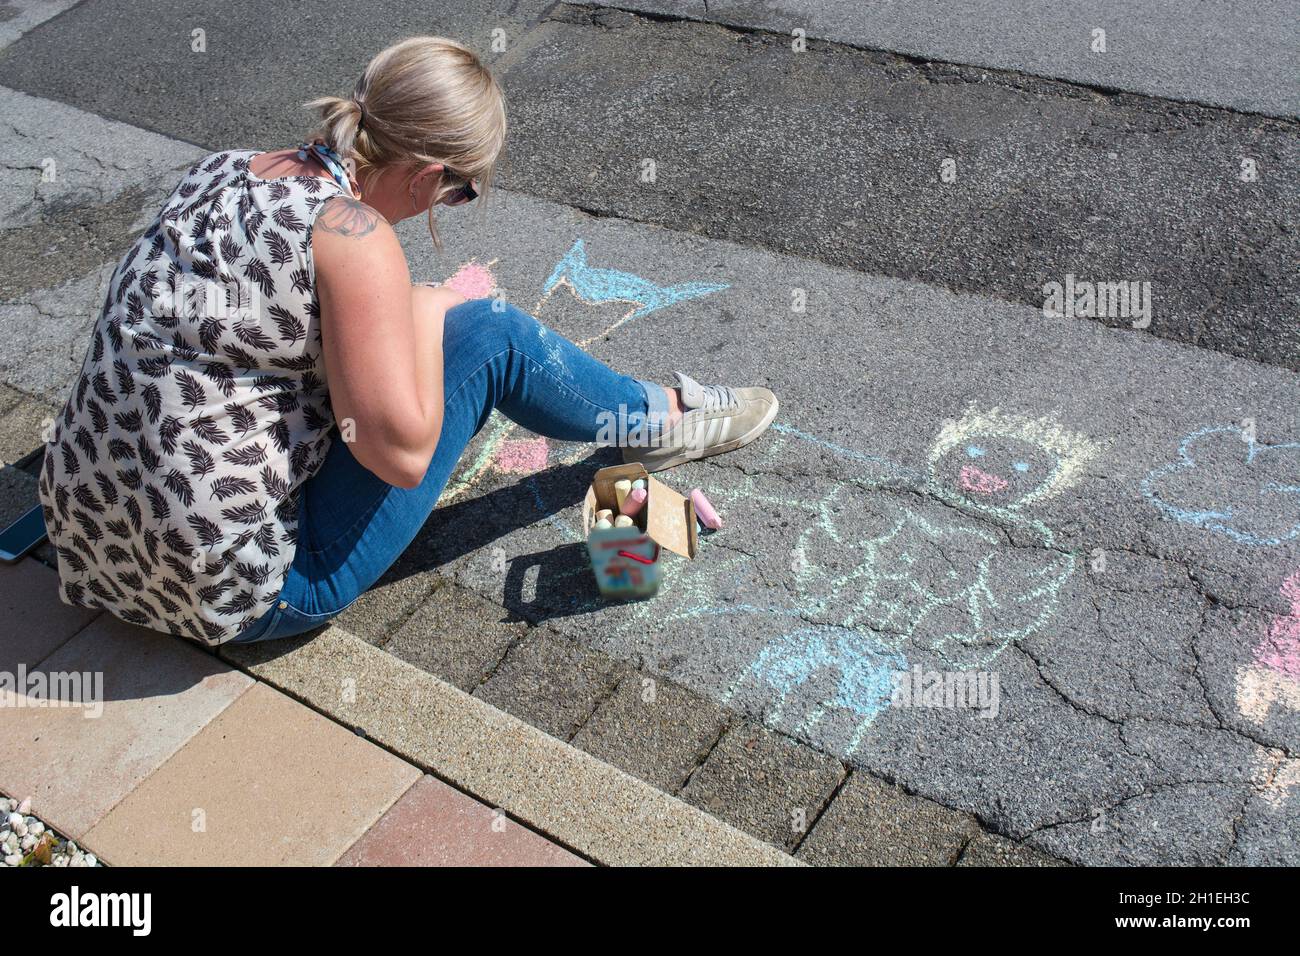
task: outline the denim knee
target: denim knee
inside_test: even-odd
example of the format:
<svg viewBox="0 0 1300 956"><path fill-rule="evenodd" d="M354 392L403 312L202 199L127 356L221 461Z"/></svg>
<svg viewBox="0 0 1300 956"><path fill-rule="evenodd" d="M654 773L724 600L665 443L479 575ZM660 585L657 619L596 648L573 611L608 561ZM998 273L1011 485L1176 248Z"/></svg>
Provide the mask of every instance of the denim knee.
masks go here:
<svg viewBox="0 0 1300 956"><path fill-rule="evenodd" d="M498 298L484 298L467 301L447 311L445 321L450 324L467 323L467 327L455 331L471 332L477 338L488 338L502 347L517 346L537 338L544 327L537 319L516 306Z"/></svg>

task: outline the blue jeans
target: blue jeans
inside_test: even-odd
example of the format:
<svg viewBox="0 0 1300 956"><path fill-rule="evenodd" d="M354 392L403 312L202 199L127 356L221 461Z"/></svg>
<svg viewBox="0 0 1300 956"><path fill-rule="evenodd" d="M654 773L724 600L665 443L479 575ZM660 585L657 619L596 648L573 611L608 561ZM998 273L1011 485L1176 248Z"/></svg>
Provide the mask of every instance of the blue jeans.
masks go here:
<svg viewBox="0 0 1300 956"><path fill-rule="evenodd" d="M457 305L446 313L443 340L445 403L444 420L437 448L421 484L412 490L390 486L358 463L337 433L319 471L301 486L297 552L275 606L233 640L242 643L289 637L316 628L347 608L393 565L424 525L468 443L495 410L538 435L568 441L595 441L603 423L612 421L632 430L644 427L650 435L668 413L667 397L661 387L615 372L521 310L487 298Z"/></svg>

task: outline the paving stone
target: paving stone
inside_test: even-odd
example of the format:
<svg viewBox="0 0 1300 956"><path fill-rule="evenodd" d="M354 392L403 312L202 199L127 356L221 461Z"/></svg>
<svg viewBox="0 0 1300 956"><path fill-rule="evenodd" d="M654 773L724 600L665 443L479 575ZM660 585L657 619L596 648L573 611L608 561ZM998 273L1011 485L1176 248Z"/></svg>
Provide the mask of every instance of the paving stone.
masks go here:
<svg viewBox="0 0 1300 956"><path fill-rule="evenodd" d="M643 671L633 671L624 676L613 694L602 703L574 737L574 745L673 794L679 789L729 724L731 717L726 709L674 683L653 677Z"/></svg>
<svg viewBox="0 0 1300 956"><path fill-rule="evenodd" d="M680 793L682 798L726 821L773 844L792 850L845 775L843 765L837 760L749 721L729 729Z"/></svg>
<svg viewBox="0 0 1300 956"><path fill-rule="evenodd" d="M185 744L175 755L120 802L85 836L84 842L117 865L296 865L331 865L419 779L419 770L263 683L256 684Z"/></svg>
<svg viewBox="0 0 1300 956"><path fill-rule="evenodd" d="M596 861L610 865L798 865L792 857L405 662L334 625L307 641L288 642L274 655L255 644L226 650L257 676L351 727L364 728L370 739ZM355 692L340 697L338 686L351 681Z"/></svg>
<svg viewBox="0 0 1300 956"><path fill-rule="evenodd" d="M0 464L13 464L43 444L45 430L59 412L57 407L36 399L24 398L0 415Z"/></svg>
<svg viewBox="0 0 1300 956"><path fill-rule="evenodd" d="M435 675L468 692L472 692L494 671L512 645L524 637L528 630L526 623L505 621L506 613L500 606L477 595L471 590L452 584L438 588L418 607L384 647L386 651Z"/></svg>
<svg viewBox="0 0 1300 956"><path fill-rule="evenodd" d="M957 865L965 867L1043 867L1064 866L1069 865L1029 846L1022 845L995 834L983 832L973 838L962 853Z"/></svg>
<svg viewBox="0 0 1300 956"><path fill-rule="evenodd" d="M385 646L407 618L432 592L449 582L435 574L425 574L391 578L387 575L355 601L352 606L335 619L340 626L378 646Z"/></svg>
<svg viewBox="0 0 1300 956"><path fill-rule="evenodd" d="M610 693L627 668L625 664L544 628L537 628L511 650L493 675L475 690L474 695L562 740L569 740L602 700Z"/></svg>
<svg viewBox="0 0 1300 956"><path fill-rule="evenodd" d="M585 861L483 803L428 775L416 782L397 803L346 852L336 865L343 866L585 866Z"/></svg>
<svg viewBox="0 0 1300 956"><path fill-rule="evenodd" d="M978 825L972 816L905 793L901 788L884 783L861 772L854 772L822 815L796 854L802 861L819 865L885 866L947 866L953 864L964 846L978 831Z"/></svg>
<svg viewBox="0 0 1300 956"><path fill-rule="evenodd" d="M0 707L0 764L5 792L32 795L34 812L53 828L77 839L87 832L103 815L253 684L250 678L178 638L127 625L106 614L100 616L41 663L40 671L48 675L85 675L102 684L98 692L87 690L85 697L99 701L97 706L59 707Z"/></svg>
<svg viewBox="0 0 1300 956"><path fill-rule="evenodd" d="M20 663L31 669L94 619L97 612L65 605L58 597L58 578L55 572L32 559L24 559L13 565L0 563L0 671L13 674ZM5 693L0 699L7 701L9 697Z"/></svg>

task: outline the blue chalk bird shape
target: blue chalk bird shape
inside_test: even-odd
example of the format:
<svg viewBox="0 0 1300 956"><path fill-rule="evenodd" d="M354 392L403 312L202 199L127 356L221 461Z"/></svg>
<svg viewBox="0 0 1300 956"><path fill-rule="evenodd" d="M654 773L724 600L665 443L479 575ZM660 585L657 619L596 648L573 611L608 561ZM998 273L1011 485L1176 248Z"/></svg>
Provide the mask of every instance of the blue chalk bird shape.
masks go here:
<svg viewBox="0 0 1300 956"><path fill-rule="evenodd" d="M618 324L639 318L682 301L701 297L729 288L727 284L687 282L661 286L643 277L618 270L595 267L588 264L584 241L578 237L566 254L557 264L543 287L543 296L549 295L562 284L568 286L576 297L585 303L595 305L613 302L625 302L635 307Z"/></svg>
<svg viewBox="0 0 1300 956"><path fill-rule="evenodd" d="M1152 470L1142 481L1143 494L1162 513L1173 520L1223 535L1240 543L1262 547L1273 546L1300 537L1300 443L1293 442L1270 445L1257 442L1255 436L1236 425L1214 425L1202 427L1183 438L1178 447L1178 459Z"/></svg>

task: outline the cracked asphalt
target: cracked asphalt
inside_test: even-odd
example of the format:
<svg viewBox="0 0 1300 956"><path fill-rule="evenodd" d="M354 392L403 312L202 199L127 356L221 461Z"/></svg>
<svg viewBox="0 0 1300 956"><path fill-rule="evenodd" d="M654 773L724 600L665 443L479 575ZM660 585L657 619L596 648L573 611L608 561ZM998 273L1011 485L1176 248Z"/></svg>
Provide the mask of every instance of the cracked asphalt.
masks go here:
<svg viewBox="0 0 1300 956"><path fill-rule="evenodd" d="M824 5L708 4L730 27L566 6L452 3L429 19L404 3L383 6L385 30L363 29L354 7L320 1L299 15L241 2L218 24L200 4L88 0L0 50L5 119L0 129L0 379L27 394L58 402L75 374L106 267L179 169L208 147L287 144L297 136L297 104L320 90L302 64L317 52L342 78L394 35L438 28L484 47L498 25L510 40L494 57L510 91L514 137L504 188L484 208L442 215L444 256L409 222L400 229L416 277L441 280L472 262L480 280L619 369L668 382L677 368L703 381L769 385L783 402L775 429L748 449L663 475L673 488L703 487L727 521L692 562L669 556L665 590L651 601L611 607L597 597L583 553L578 505L593 467L615 461L608 449L541 443L496 417L476 440L432 520L384 583L388 594L422 580L454 584L528 633L543 628L686 687L777 732L1059 858L1085 864L1300 863L1300 414L1295 304L1296 125L1273 43L1219 75L1173 43L1159 49L1162 70L1126 72L1121 94L1097 92L1082 67L1056 70L958 43L953 64L916 62L958 41L921 30L927 49L901 45ZM1066 276L1153 282L1159 304L1151 326L1044 315L1039 289ZM971 675L988 694L971 708L892 698L896 675ZM640 303L585 292L590 277L718 286L628 320ZM792 58L772 38L809 7L811 50ZM189 24L207 23L211 54L188 53ZM1252 65L1264 73L1254 102L1237 74ZM944 157L957 158L957 180L943 185L935 172ZM1261 179L1239 179L1241 156L1260 159ZM278 57L277 30L293 34L295 57ZM656 160L656 182L640 180L645 158ZM1020 30L1049 29L1045 14ZM60 175L40 181L51 157Z"/></svg>

